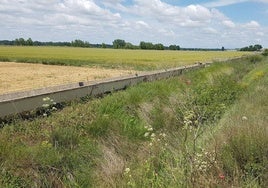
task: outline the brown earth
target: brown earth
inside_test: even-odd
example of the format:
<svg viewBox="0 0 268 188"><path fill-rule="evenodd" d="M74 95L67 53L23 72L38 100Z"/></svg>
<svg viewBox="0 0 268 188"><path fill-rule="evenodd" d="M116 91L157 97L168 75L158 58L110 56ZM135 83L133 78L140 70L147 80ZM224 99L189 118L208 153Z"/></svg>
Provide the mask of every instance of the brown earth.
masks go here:
<svg viewBox="0 0 268 188"><path fill-rule="evenodd" d="M83 81L87 81L100 80L105 78L109 78L129 75L133 75L137 71L129 70L110 69L98 68L76 67L68 66L58 66L50 65L34 64L26 63L4 62L0 62L0 94L13 92L18 91L22 91L52 86Z"/></svg>

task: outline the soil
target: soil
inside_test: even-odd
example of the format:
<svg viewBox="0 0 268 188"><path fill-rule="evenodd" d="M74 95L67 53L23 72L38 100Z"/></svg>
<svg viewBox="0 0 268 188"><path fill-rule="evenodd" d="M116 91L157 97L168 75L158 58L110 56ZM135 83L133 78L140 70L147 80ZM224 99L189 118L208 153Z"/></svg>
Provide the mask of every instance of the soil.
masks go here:
<svg viewBox="0 0 268 188"><path fill-rule="evenodd" d="M0 62L0 94L8 93L12 92L29 90L34 89L52 86L78 82L83 81L89 81L100 80L106 78L110 78L129 75L133 75L137 72L133 70L105 69L103 68L74 67L72 66L60 66L50 65L36 64L26 63L4 62Z"/></svg>

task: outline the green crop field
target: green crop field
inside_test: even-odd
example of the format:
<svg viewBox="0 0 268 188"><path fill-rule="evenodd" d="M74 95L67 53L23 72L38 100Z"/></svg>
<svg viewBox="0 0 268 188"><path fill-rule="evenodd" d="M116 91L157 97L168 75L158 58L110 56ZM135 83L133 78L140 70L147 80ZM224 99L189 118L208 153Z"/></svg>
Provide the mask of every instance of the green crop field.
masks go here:
<svg viewBox="0 0 268 188"><path fill-rule="evenodd" d="M141 70L150 70L161 69L180 66L188 64L193 64L199 62L210 62L212 61L238 57L248 54L247 52L227 51L207 51L203 52L197 51L175 51L137 50L100 49L90 48L82 48L60 47L18 47L0 46L0 61L28 62L33 63L68 65L77 66L95 66L113 68L121 68Z"/></svg>

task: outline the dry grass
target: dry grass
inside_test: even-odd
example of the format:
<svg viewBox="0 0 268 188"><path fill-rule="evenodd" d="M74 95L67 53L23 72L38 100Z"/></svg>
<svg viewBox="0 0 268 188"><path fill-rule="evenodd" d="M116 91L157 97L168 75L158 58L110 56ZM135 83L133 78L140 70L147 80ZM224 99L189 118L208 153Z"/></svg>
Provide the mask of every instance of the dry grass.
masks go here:
<svg viewBox="0 0 268 188"><path fill-rule="evenodd" d="M106 78L135 74L137 71L115 69L111 69L82 67L59 66L53 65L32 64L28 63L1 62L0 63L0 94L18 91L34 89L51 86L59 85L69 83L73 83L81 81L89 81L98 80Z"/></svg>

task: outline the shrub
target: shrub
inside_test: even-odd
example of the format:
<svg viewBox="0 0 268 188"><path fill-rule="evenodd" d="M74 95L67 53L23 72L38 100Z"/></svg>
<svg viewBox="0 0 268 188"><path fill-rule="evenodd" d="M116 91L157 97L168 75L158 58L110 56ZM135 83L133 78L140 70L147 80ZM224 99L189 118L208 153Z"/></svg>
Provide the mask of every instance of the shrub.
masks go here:
<svg viewBox="0 0 268 188"><path fill-rule="evenodd" d="M262 54L264 56L268 56L268 49L265 49Z"/></svg>

